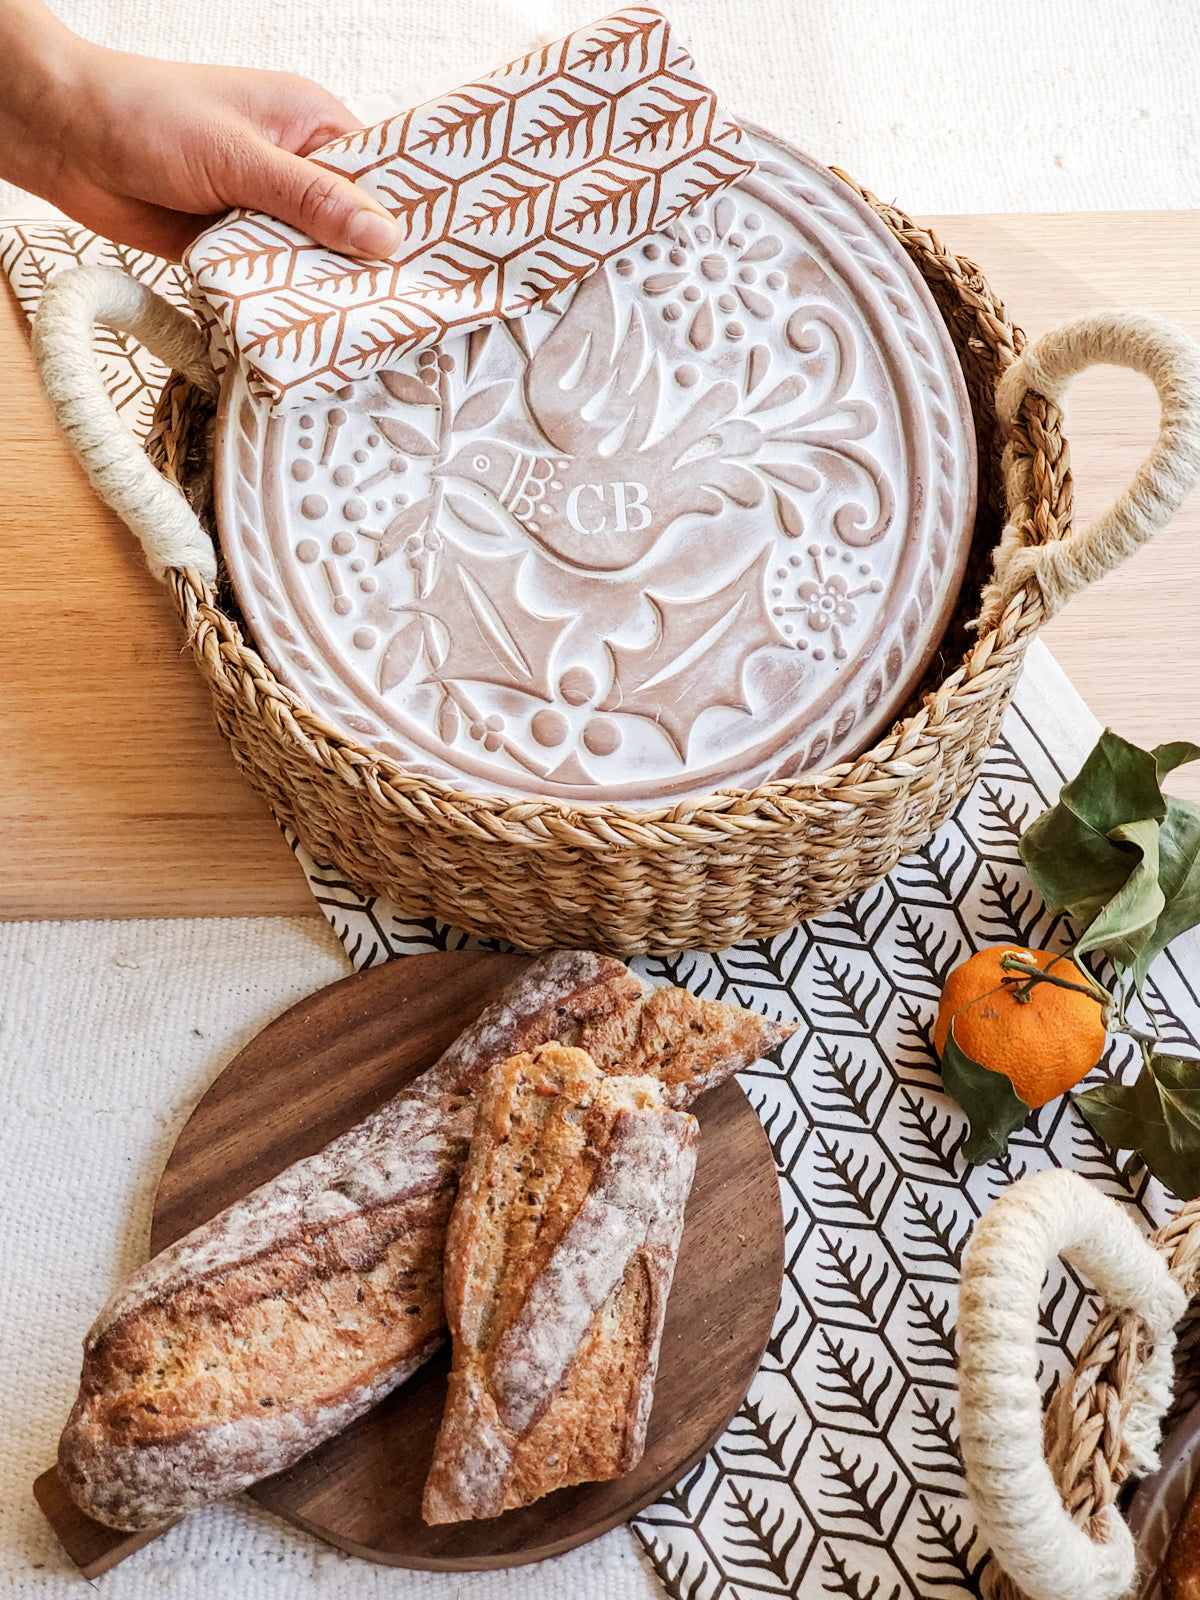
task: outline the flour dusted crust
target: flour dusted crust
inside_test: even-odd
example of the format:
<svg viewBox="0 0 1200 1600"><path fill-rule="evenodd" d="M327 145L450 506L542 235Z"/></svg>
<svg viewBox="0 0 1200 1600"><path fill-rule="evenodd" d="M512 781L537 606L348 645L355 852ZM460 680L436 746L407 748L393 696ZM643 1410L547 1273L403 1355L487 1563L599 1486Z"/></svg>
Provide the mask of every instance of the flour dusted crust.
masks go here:
<svg viewBox="0 0 1200 1600"><path fill-rule="evenodd" d="M646 1076L605 1077L585 1052L550 1042L493 1068L480 1094L474 1135L447 1237L446 1307L455 1349L447 1403L424 1496L423 1515L430 1524L494 1516L570 1484L616 1477L636 1465L644 1450L664 1317L695 1166L699 1127L693 1116L669 1109L661 1083Z"/></svg>
<svg viewBox="0 0 1200 1600"><path fill-rule="evenodd" d="M295 1164L154 1258L109 1302L86 1338L80 1392L59 1445L59 1470L72 1497L90 1516L124 1530L156 1526L280 1470L356 1419L411 1374L445 1338L442 1269L446 1230L475 1117L474 1092L492 1064L555 1039L590 1050L607 1072L661 1075L671 1104L681 1104L776 1045L790 1030L753 1014L697 1000L682 990L650 990L618 960L586 952L558 952L536 960L409 1088L320 1152Z"/></svg>

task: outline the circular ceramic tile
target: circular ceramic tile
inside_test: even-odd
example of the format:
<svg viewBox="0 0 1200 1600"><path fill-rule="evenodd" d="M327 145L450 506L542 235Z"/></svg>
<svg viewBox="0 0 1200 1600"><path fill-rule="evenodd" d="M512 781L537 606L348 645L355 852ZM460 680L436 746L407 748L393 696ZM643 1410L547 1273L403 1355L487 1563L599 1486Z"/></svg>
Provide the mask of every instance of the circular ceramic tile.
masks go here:
<svg viewBox="0 0 1200 1600"><path fill-rule="evenodd" d="M927 290L895 239L847 188L810 160L760 133L757 170L724 194L610 263L549 309L458 337L341 392L331 403L273 416L236 371L227 375L218 427L218 511L223 548L245 617L271 667L336 726L401 763L467 790L649 805L798 774L851 757L894 718L936 647L957 593L973 521L974 451L970 409L955 354Z"/></svg>

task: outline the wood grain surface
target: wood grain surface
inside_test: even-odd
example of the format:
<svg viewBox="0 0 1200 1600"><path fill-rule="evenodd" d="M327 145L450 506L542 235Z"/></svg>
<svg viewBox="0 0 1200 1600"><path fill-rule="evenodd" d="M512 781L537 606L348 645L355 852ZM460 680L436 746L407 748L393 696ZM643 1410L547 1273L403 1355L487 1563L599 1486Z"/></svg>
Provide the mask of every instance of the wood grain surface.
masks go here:
<svg viewBox="0 0 1200 1600"><path fill-rule="evenodd" d="M696 1108L703 1135L667 1317L645 1454L637 1468L617 1480L561 1490L524 1509L485 1521L429 1527L420 1518L420 1499L444 1405L449 1352L444 1350L382 1404L290 1469L248 1491L265 1508L353 1554L397 1566L449 1570L503 1567L544 1559L601 1534L659 1497L715 1442L740 1404L759 1366L775 1313L783 1269L783 1225L775 1167L767 1137L741 1089L732 1081L702 1097ZM299 1003L256 1036L218 1077L181 1132L158 1187L150 1247L155 1253L292 1162L313 1153L366 1116L434 1061L463 1027L521 971L529 958L472 951L420 956L350 976ZM34 1493L69 1555L89 1577L109 1569L155 1535L124 1535L94 1522L73 1507L53 1469L39 1477Z"/></svg>
<svg viewBox="0 0 1200 1600"><path fill-rule="evenodd" d="M237 775L211 720L206 694L180 647L173 608L146 572L126 530L94 498L58 436L29 360L24 322L6 290L0 294L0 360L7 377L0 399L0 728L6 757L0 768L0 917L54 917L308 913L313 903L299 870L264 807ZM1018 324L1034 336L1087 309L1128 306L1167 315L1200 339L1200 212L927 218L951 248L977 260ZM1043 635L1099 718L1141 743L1198 735L1200 687L1200 501L1194 495L1170 529L1116 574L1076 600ZM1105 367L1078 380L1067 413L1080 517L1091 518L1125 486L1155 434L1158 405L1145 380ZM1200 798L1200 772L1185 768L1171 779L1176 791Z"/></svg>

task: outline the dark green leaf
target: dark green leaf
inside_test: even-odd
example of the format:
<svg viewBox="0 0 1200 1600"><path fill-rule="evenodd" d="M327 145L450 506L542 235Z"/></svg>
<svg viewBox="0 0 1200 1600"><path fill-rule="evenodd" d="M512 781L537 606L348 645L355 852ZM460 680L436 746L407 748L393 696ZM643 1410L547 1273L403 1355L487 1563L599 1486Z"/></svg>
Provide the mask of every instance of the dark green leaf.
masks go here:
<svg viewBox="0 0 1200 1600"><path fill-rule="evenodd" d="M1086 927L1125 884L1137 858L1082 822L1072 811L1060 804L1043 813L1024 833L1019 846L1020 856L1051 914L1067 911L1081 927Z"/></svg>
<svg viewBox="0 0 1200 1600"><path fill-rule="evenodd" d="M1151 753L1155 758L1159 781L1177 767L1200 758L1200 746L1186 741L1179 741L1155 747Z"/></svg>
<svg viewBox="0 0 1200 1600"><path fill-rule="evenodd" d="M1063 788L1060 799L1083 823L1104 836L1122 823L1145 818L1160 820L1165 813L1165 805L1159 786L1159 772L1156 754L1143 750L1106 728L1075 778Z"/></svg>
<svg viewBox="0 0 1200 1600"><path fill-rule="evenodd" d="M1139 857L1124 884L1095 917L1074 948L1077 955L1097 948L1106 951L1119 966L1130 967L1153 934L1157 920L1166 904L1159 882L1159 823L1148 819L1114 827L1110 833L1114 843L1131 846Z"/></svg>
<svg viewBox="0 0 1200 1600"><path fill-rule="evenodd" d="M1152 1174L1183 1201L1200 1196L1200 1060L1155 1054L1145 1063L1133 1085L1107 1084L1074 1097L1076 1107L1101 1138L1114 1149L1136 1151Z"/></svg>
<svg viewBox="0 0 1200 1600"><path fill-rule="evenodd" d="M1036 819L1021 840L1020 855L1051 913L1067 912L1081 928L1078 953L1101 948L1140 985L1153 958L1177 935L1200 922L1200 806L1162 795L1159 781L1176 767L1200 757L1200 746L1182 740L1145 752L1106 729L1077 776L1063 790L1058 804Z"/></svg>
<svg viewBox="0 0 1200 1600"><path fill-rule="evenodd" d="M1140 985L1152 960L1179 934L1200 923L1200 805L1171 796L1167 801L1167 816L1159 828L1158 848L1159 858L1158 877L1165 904L1150 938L1143 944L1132 969L1135 984Z"/></svg>
<svg viewBox="0 0 1200 1600"><path fill-rule="evenodd" d="M942 1085L970 1119L970 1131L963 1148L964 1158L972 1164L981 1164L1006 1152L1010 1135L1027 1120L1031 1109L1017 1094L1009 1078L982 1065L971 1058L957 1045L952 1021L941 1056Z"/></svg>

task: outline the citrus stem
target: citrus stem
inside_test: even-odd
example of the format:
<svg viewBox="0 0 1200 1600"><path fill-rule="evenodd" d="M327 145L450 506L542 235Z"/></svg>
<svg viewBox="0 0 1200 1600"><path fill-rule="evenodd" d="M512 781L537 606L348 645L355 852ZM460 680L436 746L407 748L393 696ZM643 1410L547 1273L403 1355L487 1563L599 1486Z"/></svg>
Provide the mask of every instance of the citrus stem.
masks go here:
<svg viewBox="0 0 1200 1600"><path fill-rule="evenodd" d="M1045 981L1056 987L1084 994L1101 1005L1105 1031L1122 1033L1138 1042L1144 1055L1158 1046L1161 1041L1159 1037L1135 1028L1127 1022L1115 996L1095 980L1083 985L1057 976L1047 970L1036 967L1013 954L1001 955L999 964L1003 970L1022 974L1029 980L1014 991L1015 998L1028 998L1034 985Z"/></svg>
<svg viewBox="0 0 1200 1600"><path fill-rule="evenodd" d="M1023 974L1030 982L1021 986L1026 992L1026 997L1034 985L1041 982L1046 982L1060 988L1084 994L1103 1006L1112 1006L1116 1003L1112 994L1095 980L1082 984L1055 975L1047 969L1043 969L1022 960L1014 954L1006 953L1000 957L999 965L1003 971Z"/></svg>

